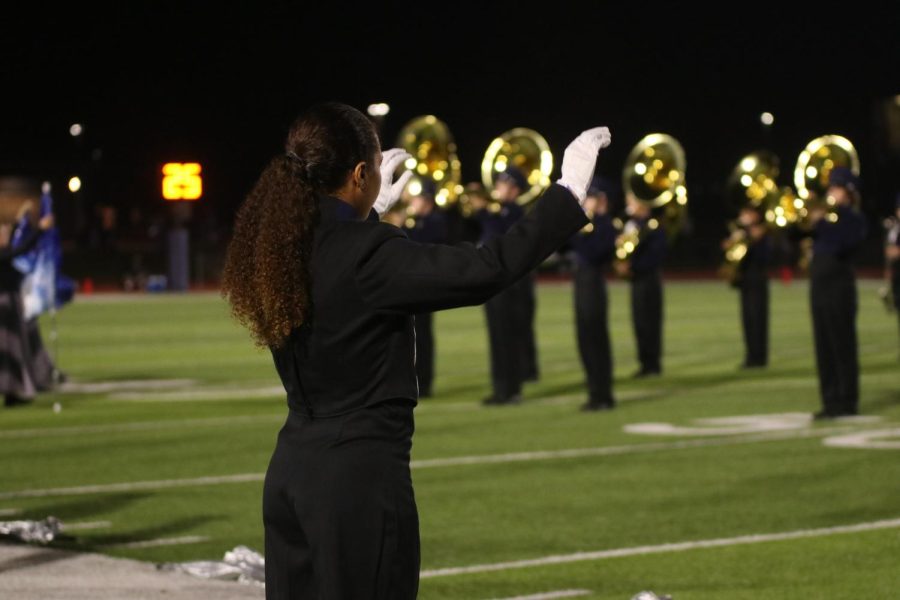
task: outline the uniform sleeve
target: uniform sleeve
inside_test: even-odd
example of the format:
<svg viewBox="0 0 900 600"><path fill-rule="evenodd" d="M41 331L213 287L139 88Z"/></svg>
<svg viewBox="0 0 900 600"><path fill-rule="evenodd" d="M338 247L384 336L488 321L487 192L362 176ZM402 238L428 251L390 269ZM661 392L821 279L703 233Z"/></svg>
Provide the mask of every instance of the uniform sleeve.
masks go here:
<svg viewBox="0 0 900 600"><path fill-rule="evenodd" d="M420 244L407 239L399 229L389 226L377 226L367 237L357 262L356 281L365 302L377 309L417 313L482 303L530 271L588 222L575 197L563 187L554 184L548 189L528 216L522 218L505 234L477 247L469 243L450 245Z"/></svg>

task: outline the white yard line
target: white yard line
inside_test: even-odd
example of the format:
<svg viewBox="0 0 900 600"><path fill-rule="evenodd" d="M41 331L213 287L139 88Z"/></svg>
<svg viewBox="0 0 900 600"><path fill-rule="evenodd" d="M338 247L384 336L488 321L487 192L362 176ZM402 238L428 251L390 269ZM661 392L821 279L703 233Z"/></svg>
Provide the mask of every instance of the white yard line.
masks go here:
<svg viewBox="0 0 900 600"><path fill-rule="evenodd" d="M496 464L601 456L621 455L706 447L727 446L761 442L824 436L859 429L847 426L804 430L793 430L717 439L703 439L629 445L498 454L454 457L411 461L411 469L422 469L469 465ZM68 487L20 490L0 493L0 500L55 496L64 496L121 492L141 490L146 491L171 488L255 482L264 480L265 473L244 473L231 475L127 482Z"/></svg>
<svg viewBox="0 0 900 600"><path fill-rule="evenodd" d="M91 382L65 382L53 391L64 393L109 393L127 390L153 390L192 387L198 383L195 379L149 379L145 380L126 380Z"/></svg>
<svg viewBox="0 0 900 600"><path fill-rule="evenodd" d="M217 476L177 479L140 481L69 487L24 490L0 493L0 500L15 498L28 498L110 493L143 490L155 490L171 488L214 485L234 483L259 482L264 479L264 473L250 473L221 476Z"/></svg>
<svg viewBox="0 0 900 600"><path fill-rule="evenodd" d="M532 595L511 597L498 600L550 600L560 598L566 598L583 596L591 594L591 590L561 590L557 591L536 594Z"/></svg>
<svg viewBox="0 0 900 600"><path fill-rule="evenodd" d="M411 461L412 468L429 468L466 465L509 463L571 458L633 454L662 451L706 447L726 446L760 442L824 436L855 429L848 426L813 429L791 430L709 439L697 439L668 442L557 450L454 457Z"/></svg>
<svg viewBox="0 0 900 600"><path fill-rule="evenodd" d="M777 533L747 535L743 536L645 546L548 556L539 558L506 562L427 570L421 572L420 577L424 579L430 578L508 570L613 558L687 551L697 549L723 547L827 536L887 529L900 528L900 519L886 520L815 529L808 529Z"/></svg>
<svg viewBox="0 0 900 600"><path fill-rule="evenodd" d="M61 522L61 530L65 532L72 531L92 530L99 529L105 529L111 527L111 521L95 521L91 522Z"/></svg>
<svg viewBox="0 0 900 600"><path fill-rule="evenodd" d="M0 439L21 438L28 438L107 433L129 432L186 427L214 426L260 422L282 422L286 416L282 414L257 415L226 417L218 417L187 419L174 419L158 421L144 421L82 426L56 427L12 430L0 431Z"/></svg>
<svg viewBox="0 0 900 600"><path fill-rule="evenodd" d="M284 386L268 386L256 388L199 388L191 390L179 390L160 392L145 392L139 391L115 393L108 396L112 400L147 402L173 402L196 401L226 401L238 399L255 399L284 398L286 394Z"/></svg>
<svg viewBox="0 0 900 600"><path fill-rule="evenodd" d="M102 547L106 548L135 549L139 549L163 546L167 546L189 544L204 542L210 539L206 536L180 536L182 537L164 538L118 544L111 544Z"/></svg>

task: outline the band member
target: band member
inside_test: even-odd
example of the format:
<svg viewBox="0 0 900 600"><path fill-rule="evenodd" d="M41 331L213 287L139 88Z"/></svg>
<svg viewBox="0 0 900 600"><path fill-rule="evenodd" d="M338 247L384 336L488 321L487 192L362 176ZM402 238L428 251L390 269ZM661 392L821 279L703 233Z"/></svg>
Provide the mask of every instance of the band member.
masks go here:
<svg viewBox="0 0 900 600"><path fill-rule="evenodd" d="M267 471L263 493L263 519L265 527L266 598L369 598L403 600L416 598L419 572L418 520L411 481L409 460L417 392L414 358L413 314L482 303L526 274L588 222L581 205L592 176L598 150L610 142L605 127L584 132L567 148L560 181L546 191L531 213L502 235L481 247L420 244L409 240L400 229L377 220L398 198L408 175L392 183L392 174L409 156L399 149L381 153L375 127L360 111L332 102L309 109L291 127L283 153L271 161L239 210L223 273L223 291L237 319L249 328L258 345L269 348L288 397L289 412Z"/></svg>
<svg viewBox="0 0 900 600"><path fill-rule="evenodd" d="M447 243L447 224L444 214L436 208L434 184L427 180L423 185L420 194L410 197L409 208L409 217L405 222L403 228L409 239L418 243L439 244ZM431 397L434 377L434 352L433 315L429 312L415 314L415 329L416 371L420 398Z"/></svg>
<svg viewBox="0 0 900 600"><path fill-rule="evenodd" d="M23 238L13 247L13 227L8 224L0 225L0 392L4 397L4 405L8 407L32 403L39 388L36 381L28 326L25 317L21 291L23 276L12 264L15 257L28 252L36 245L41 234L53 226L54 220L52 213L40 218L37 227L29 227ZM32 209L31 201L22 205L16 220L21 223L23 215Z"/></svg>
<svg viewBox="0 0 900 600"><path fill-rule="evenodd" d="M473 213L473 207L476 203L480 206L488 206L489 196L483 185L477 182L473 182L466 185L461 196L444 211L447 218L448 243L454 244L462 242L478 243L481 233L481 227Z"/></svg>
<svg viewBox="0 0 900 600"><path fill-rule="evenodd" d="M608 299L606 281L607 270L614 255L616 232L610 216L609 199L607 193L610 189L609 183L596 178L589 190L584 206L592 222L572 238L571 245L575 253L574 294L575 313L578 348L585 371L589 394L588 399L581 409L585 411L609 410L616 406L612 391L613 365L608 322Z"/></svg>
<svg viewBox="0 0 900 600"><path fill-rule="evenodd" d="M900 322L900 194L898 194L895 203L895 213L894 218L890 220L890 225L888 229L885 247L885 254L888 283L891 291L891 299L894 303L894 307L898 315L898 322Z"/></svg>
<svg viewBox="0 0 900 600"><path fill-rule="evenodd" d="M769 300L770 296L768 273L768 266L770 258L770 243L764 218L759 209L752 207L743 207L738 217L738 223L743 230L747 246L747 252L739 263L736 279L733 283L740 293L741 316L745 348L745 356L741 368L759 368L767 366L768 359Z"/></svg>
<svg viewBox="0 0 900 600"><path fill-rule="evenodd" d="M835 203L833 212L830 216L822 203L810 209L810 218L813 224L813 250L810 272L811 283L810 296L817 366L820 386L822 409L814 415L817 420L857 414L859 394L859 372L856 324L857 306L857 295L853 256L865 237L867 229L865 219L854 206L858 201L858 179L848 168L836 167L830 173L827 195Z"/></svg>
<svg viewBox="0 0 900 600"><path fill-rule="evenodd" d="M526 375L526 358L529 344L525 324L528 315L526 295L528 283L523 277L485 303L485 312L488 329L492 394L483 400L483 404L492 405L514 404L521 401L521 387ZM481 225L482 233L479 244L485 245L507 232L525 213L517 201L525 184L525 178L518 169L510 168L496 176L494 198L499 202L499 211L479 203L476 218Z"/></svg>
<svg viewBox="0 0 900 600"><path fill-rule="evenodd" d="M652 217L650 206L641 202L631 194L626 199L626 212L632 218L625 224L626 229L632 228L638 231L639 242L628 260L618 261L616 267L620 274L629 278L631 283L631 307L632 321L638 349L639 370L634 374L635 378L661 375L662 369L661 361L662 347L663 292L661 270L666 250L666 237L662 225Z"/></svg>

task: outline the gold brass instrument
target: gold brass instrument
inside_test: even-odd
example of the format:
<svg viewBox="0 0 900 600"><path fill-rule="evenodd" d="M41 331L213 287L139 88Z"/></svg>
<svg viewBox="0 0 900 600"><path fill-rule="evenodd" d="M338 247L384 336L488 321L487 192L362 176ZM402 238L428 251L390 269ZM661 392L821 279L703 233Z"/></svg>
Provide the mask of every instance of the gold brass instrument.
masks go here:
<svg viewBox="0 0 900 600"><path fill-rule="evenodd" d="M733 170L726 186L726 197L730 204L739 212L746 208L758 210L765 218L765 222L771 227L783 227L796 219L797 211L790 188L778 188L779 162L777 156L767 151L759 151L744 156ZM737 285L740 275L740 264L750 248L747 232L738 221L734 220L729 225L729 236L723 244L724 260L718 273L732 285Z"/></svg>
<svg viewBox="0 0 900 600"><path fill-rule="evenodd" d="M824 210L826 219L833 222L837 221L834 199L827 195L831 170L837 166L847 167L858 177L860 170L860 163L856 149L847 138L834 134L821 136L810 141L798 157L794 172L794 184L797 191L799 208L797 221L800 227L808 230L813 226L809 219L810 211ZM808 267L812 256L812 240L808 238L801 241L799 267L804 270Z"/></svg>
<svg viewBox="0 0 900 600"><path fill-rule="evenodd" d="M514 128L503 133L492 141L488 147L483 158L481 170L483 185L493 194L494 182L497 175L505 171L508 167L514 167L523 173L530 187L519 196L518 203L524 205L538 197L551 184L550 177L553 166L553 157L545 138L535 131L527 128ZM490 204L491 210L500 210L497 202Z"/></svg>
<svg viewBox="0 0 900 600"><path fill-rule="evenodd" d="M839 166L848 168L858 177L860 170L860 164L857 152L853 145L847 138L837 135L826 135L811 140L800 154L794 172L794 184L800 198L804 203L807 209L818 203L823 203L828 208L834 208L834 200L825 196L829 186L829 178L832 169Z"/></svg>
<svg viewBox="0 0 900 600"><path fill-rule="evenodd" d="M626 199L631 199L650 208L654 217L648 221L646 229L653 230L664 224L672 236L680 230L686 215L688 197L685 179L686 163L684 151L681 145L674 137L660 133L646 135L631 151L623 168L623 186ZM623 224L620 218L613 222L621 232L616 241L616 258L620 261L628 260L640 243L643 232L631 220Z"/></svg>
<svg viewBox="0 0 900 600"><path fill-rule="evenodd" d="M445 123L433 115L423 115L410 120L400 131L396 145L402 148L413 156L402 166L414 173L394 211L409 211L409 198L422 193L424 185L429 182L433 183L435 190L435 202L438 208L446 208L454 203L462 192L461 177L461 165L456 153L456 145L451 132ZM407 214L400 218L400 222L407 221L411 216ZM392 219L398 220L397 214Z"/></svg>

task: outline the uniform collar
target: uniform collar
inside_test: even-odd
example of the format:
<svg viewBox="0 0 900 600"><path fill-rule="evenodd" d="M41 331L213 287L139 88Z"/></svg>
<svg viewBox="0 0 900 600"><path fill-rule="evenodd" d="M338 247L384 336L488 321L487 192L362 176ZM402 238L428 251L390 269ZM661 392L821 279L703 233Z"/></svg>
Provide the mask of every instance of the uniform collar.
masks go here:
<svg viewBox="0 0 900 600"><path fill-rule="evenodd" d="M361 221L354 207L340 199L332 196L323 195L319 197L320 214L323 218L336 221Z"/></svg>

